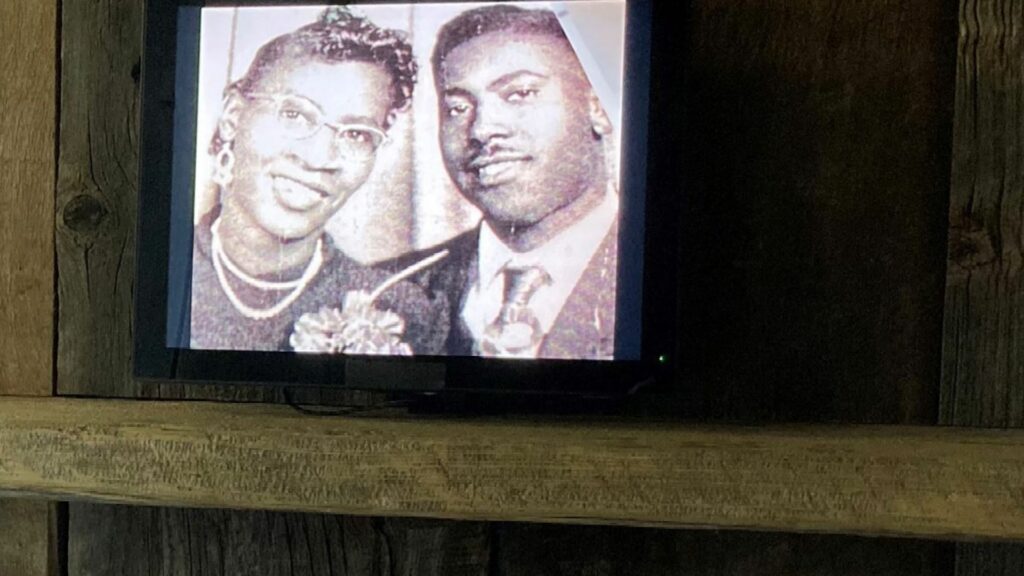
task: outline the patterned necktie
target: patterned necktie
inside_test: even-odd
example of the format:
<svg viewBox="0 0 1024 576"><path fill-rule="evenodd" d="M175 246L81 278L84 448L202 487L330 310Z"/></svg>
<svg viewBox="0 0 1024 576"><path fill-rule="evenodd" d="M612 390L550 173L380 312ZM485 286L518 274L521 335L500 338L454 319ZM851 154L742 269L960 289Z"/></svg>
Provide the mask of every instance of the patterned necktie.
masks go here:
<svg viewBox="0 0 1024 576"><path fill-rule="evenodd" d="M537 318L529 306L529 302L538 289L551 283L551 278L544 269L538 266L521 268L505 267L503 271L505 285L503 304L496 319L487 327L480 345L481 353L486 356L521 357L532 357L534 349L543 339L543 331Z"/></svg>

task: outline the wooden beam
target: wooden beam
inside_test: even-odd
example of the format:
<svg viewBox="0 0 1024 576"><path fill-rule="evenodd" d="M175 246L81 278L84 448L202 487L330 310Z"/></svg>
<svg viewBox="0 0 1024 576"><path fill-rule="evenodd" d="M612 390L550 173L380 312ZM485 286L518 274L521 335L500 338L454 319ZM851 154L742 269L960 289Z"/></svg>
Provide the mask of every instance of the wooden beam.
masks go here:
<svg viewBox="0 0 1024 576"><path fill-rule="evenodd" d="M409 420L310 417L284 406L66 399L5 399L0 408L0 489L45 496L134 504L306 511L352 514L679 527L683 526L948 537L1024 538L1024 432L904 427L695 428L672 424Z"/></svg>

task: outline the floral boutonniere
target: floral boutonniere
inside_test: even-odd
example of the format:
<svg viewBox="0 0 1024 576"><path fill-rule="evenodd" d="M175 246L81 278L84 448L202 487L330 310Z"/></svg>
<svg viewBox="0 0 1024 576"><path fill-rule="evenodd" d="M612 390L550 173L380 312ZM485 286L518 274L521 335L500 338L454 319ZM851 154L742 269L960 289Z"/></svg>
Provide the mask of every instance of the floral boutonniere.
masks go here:
<svg viewBox="0 0 1024 576"><path fill-rule="evenodd" d="M387 290L406 278L436 263L448 255L448 250L442 250L402 270L389 278L371 292L360 290L349 291L344 295L341 309L324 306L317 312L303 314L295 324L289 341L294 351L311 353L409 356L414 353L410 345L402 340L405 328L405 320L394 311L381 309L376 306L377 299Z"/></svg>

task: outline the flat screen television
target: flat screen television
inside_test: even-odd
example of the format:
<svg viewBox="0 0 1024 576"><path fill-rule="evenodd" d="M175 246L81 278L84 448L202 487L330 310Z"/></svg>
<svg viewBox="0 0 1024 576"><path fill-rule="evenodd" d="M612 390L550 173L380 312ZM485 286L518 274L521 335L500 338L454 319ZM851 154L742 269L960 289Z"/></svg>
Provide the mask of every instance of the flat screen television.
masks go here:
<svg viewBox="0 0 1024 576"><path fill-rule="evenodd" d="M681 191L678 99L651 98L652 89L678 90L678 54L668 52L672 31L649 0L588 0L509 2L390 2L313 5L303 2L149 0L146 4L134 365L140 379L329 386L435 393L439 391L613 395L672 370L677 339L676 217Z"/></svg>

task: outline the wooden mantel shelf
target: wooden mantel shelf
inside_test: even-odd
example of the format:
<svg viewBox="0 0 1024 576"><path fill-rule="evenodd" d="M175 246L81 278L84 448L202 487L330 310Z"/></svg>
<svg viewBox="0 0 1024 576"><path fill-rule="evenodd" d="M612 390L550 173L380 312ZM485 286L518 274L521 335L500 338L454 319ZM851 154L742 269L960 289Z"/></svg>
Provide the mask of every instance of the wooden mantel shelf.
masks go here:
<svg viewBox="0 0 1024 576"><path fill-rule="evenodd" d="M948 537L1024 538L1024 431L891 427L698 427L673 424L587 423L315 417L277 406L177 402L0 398L0 491L37 496L170 506L244 508L473 519L731 528Z"/></svg>

